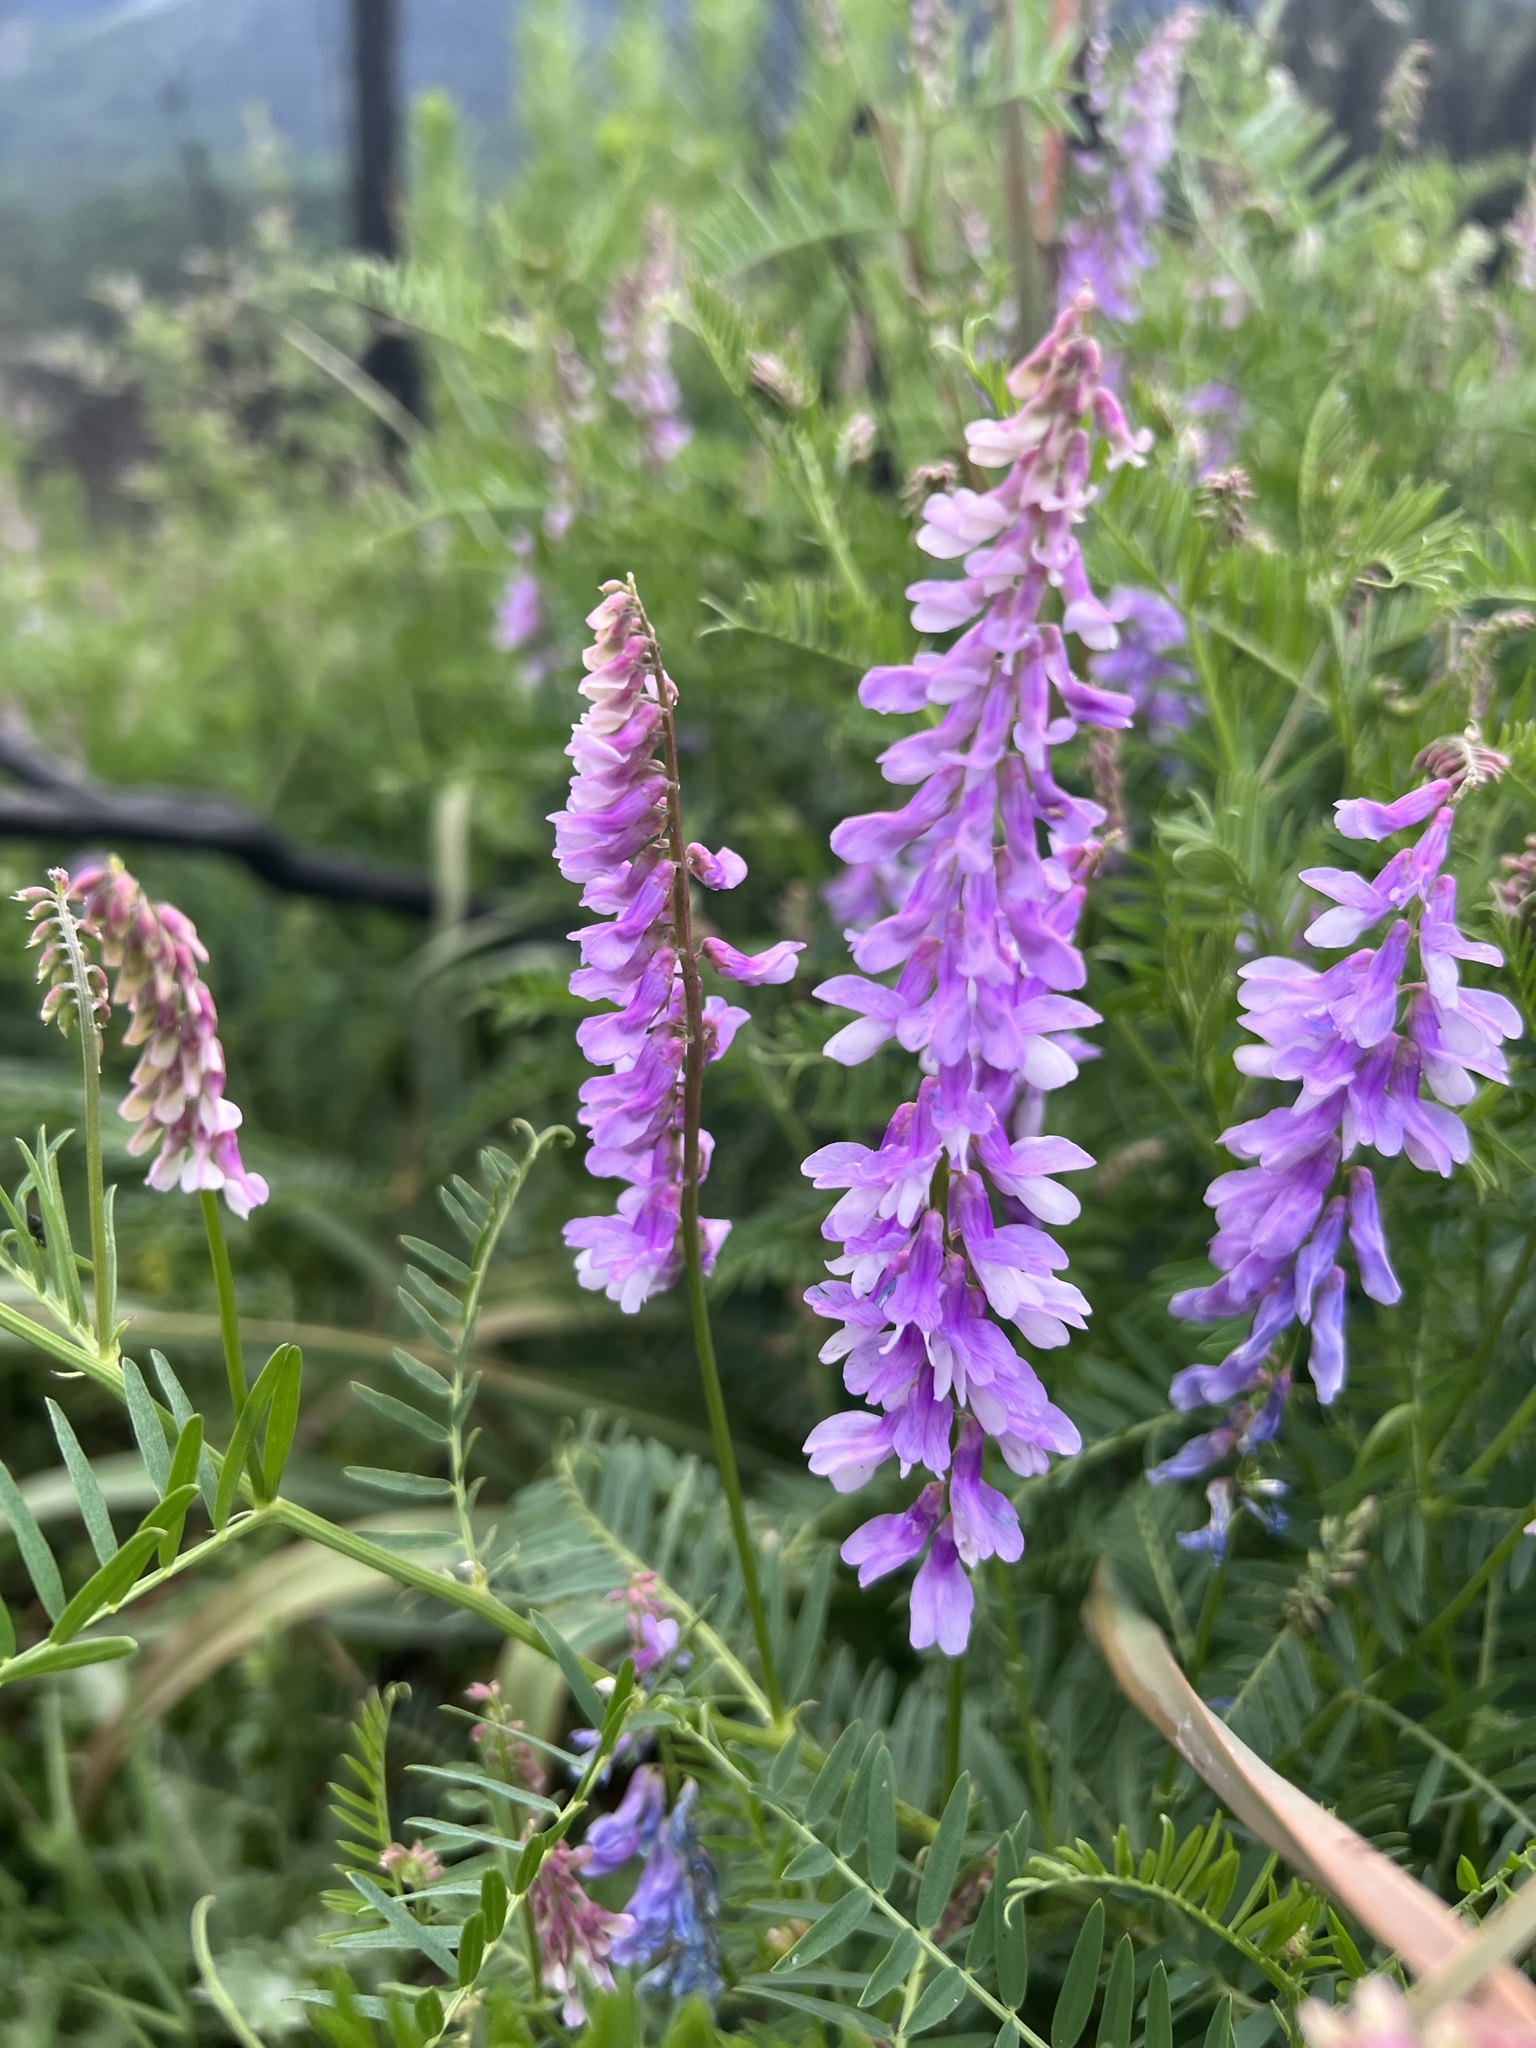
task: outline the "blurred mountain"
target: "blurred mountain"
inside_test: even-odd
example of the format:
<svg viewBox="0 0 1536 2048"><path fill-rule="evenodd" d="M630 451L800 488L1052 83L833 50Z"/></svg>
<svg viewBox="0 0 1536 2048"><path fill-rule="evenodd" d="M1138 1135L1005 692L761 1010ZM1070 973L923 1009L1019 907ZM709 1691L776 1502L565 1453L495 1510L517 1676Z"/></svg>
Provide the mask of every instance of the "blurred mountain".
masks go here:
<svg viewBox="0 0 1536 2048"><path fill-rule="evenodd" d="M243 147L246 109L259 103L299 159L337 161L345 150L348 95L349 0L14 0L0 0L0 193L59 200L172 169L190 144L220 162ZM510 87L509 0L403 0L405 85L408 95L433 86L450 90L472 125L490 137L505 138Z"/></svg>

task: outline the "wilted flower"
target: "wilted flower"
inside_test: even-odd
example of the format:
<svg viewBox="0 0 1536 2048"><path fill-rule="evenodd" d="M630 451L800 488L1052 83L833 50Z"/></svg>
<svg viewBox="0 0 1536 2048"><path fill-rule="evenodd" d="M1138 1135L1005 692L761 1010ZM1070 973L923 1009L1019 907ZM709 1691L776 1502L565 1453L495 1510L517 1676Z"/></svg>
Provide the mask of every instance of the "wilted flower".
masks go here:
<svg viewBox="0 0 1536 2048"><path fill-rule="evenodd" d="M1010 1323L1042 1349L1064 1344L1089 1312L1081 1291L1058 1277L1067 1259L1042 1226L1071 1220L1080 1205L1052 1176L1093 1162L1069 1139L1034 1135L1042 1094L1070 1082L1088 1051L1075 1034L1099 1018L1072 995L1087 974L1073 938L1105 811L1057 784L1050 755L1083 725L1113 730L1130 722L1131 700L1074 675L1066 635L1097 651L1116 646L1116 625L1089 585L1073 530L1091 500L1089 419L1108 442L1110 466L1140 459L1141 447L1103 383L1083 300L1008 378L1020 411L967 429L972 461L1007 473L995 490L930 496L918 545L943 560L963 558L963 577L915 583L908 591L918 632L960 634L947 649L865 676L860 700L884 713L939 708L941 720L895 742L880 759L888 782L919 787L904 809L849 819L833 833L833 851L892 890L890 913L847 935L859 974L836 976L816 993L856 1017L827 1043L832 1059L858 1065L890 1041L923 1057L929 1073L893 1118L879 1148L832 1143L804 1163L818 1187L845 1189L823 1228L843 1248L808 1303L843 1326L820 1353L867 1406L820 1423L806 1443L812 1470L851 1492L889 1459L935 1474L907 1511L868 1521L842 1547L864 1583L922 1558L911 1596L912 1642L957 1654L967 1643L973 1599L967 1571L989 1556L1017 1560L1024 1543L1013 1505L981 1477L988 1437L1015 1473L1036 1474L1080 1437L1001 1326ZM1050 587L1061 591L1062 625L1039 618Z"/></svg>
<svg viewBox="0 0 1536 2048"><path fill-rule="evenodd" d="M1427 94L1429 61L1433 55L1433 46L1426 41L1414 39L1405 46L1392 66L1384 85L1376 123L1381 131L1405 153L1411 152L1417 145Z"/></svg>
<svg viewBox="0 0 1536 2048"><path fill-rule="evenodd" d="M869 412L859 411L850 416L839 432L836 451L836 467L843 473L866 462L874 450L878 436L878 424Z"/></svg>
<svg viewBox="0 0 1536 2048"><path fill-rule="evenodd" d="M1309 1550L1306 1565L1299 1581L1285 1594L1282 1606L1287 1623L1302 1633L1312 1633L1332 1607L1332 1593L1351 1585L1369 1558L1363 1541L1378 1504L1369 1496L1344 1515L1325 1516L1321 1522L1318 1547Z"/></svg>
<svg viewBox="0 0 1536 2048"><path fill-rule="evenodd" d="M611 582L588 622L595 634L580 692L590 700L566 751L576 763L566 810L553 815L556 859L566 880L583 884L582 905L609 919L574 932L584 963L570 978L573 994L618 1006L579 1025L576 1040L591 1063L614 1071L582 1085L580 1118L592 1133L588 1172L628 1182L613 1216L580 1218L565 1225L565 1242L578 1249L577 1272L582 1287L603 1290L628 1313L673 1283L681 1269L680 1226L683 1179L683 1092L688 1043L687 977L698 969L688 952L684 913L689 874L716 891L737 886L747 864L727 847L715 854L697 843L684 849L682 873L674 856L675 789L657 750L667 740L677 687L662 671L634 588ZM712 936L699 951L723 976L753 986L791 980L800 943L785 941L753 957ZM712 995L700 1003L706 1062L722 1057L748 1013ZM708 1272L730 1225L701 1218L699 1247ZM700 1132L702 1179L713 1142Z"/></svg>
<svg viewBox="0 0 1536 2048"><path fill-rule="evenodd" d="M615 1988L610 1960L623 1961L617 1946L631 1933L634 1923L629 1913L613 1913L590 1899L579 1877L587 1859L585 1849L572 1850L563 1840L551 1846L528 1893L545 1984L562 1996L562 2019L569 2028L582 2025L586 2017L584 1994L591 1989L612 1992Z"/></svg>
<svg viewBox="0 0 1536 2048"><path fill-rule="evenodd" d="M778 354L768 351L753 351L749 357L749 372L752 385L788 413L795 414L803 409L809 396L803 377Z"/></svg>
<svg viewBox="0 0 1536 2048"><path fill-rule="evenodd" d="M1536 834L1527 835L1524 851L1520 854L1502 856L1500 865L1506 872L1506 879L1492 884L1491 893L1500 910L1512 922L1529 927L1536 919Z"/></svg>
<svg viewBox="0 0 1536 2048"><path fill-rule="evenodd" d="M1239 1512L1248 1511L1273 1535L1285 1527L1286 1515L1278 1503L1286 1491L1284 1482L1274 1478L1243 1478L1223 1477L1210 1481L1205 1490L1210 1513L1207 1524L1199 1530L1180 1532L1176 1540L1186 1550L1207 1552L1213 1564L1223 1563L1226 1557L1231 1527Z"/></svg>
<svg viewBox="0 0 1536 2048"><path fill-rule="evenodd" d="M1243 413L1242 399L1233 387L1222 382L1210 381L1179 397L1176 410L1183 415L1184 425L1180 438L1182 450L1199 480L1227 469L1234 460Z"/></svg>
<svg viewBox="0 0 1536 2048"><path fill-rule="evenodd" d="M53 888L19 891L36 923L32 943L43 947L38 977L54 983L44 1006L45 1021L59 1014L66 966L55 905L56 890L80 907L76 921L82 940L99 947L105 967L117 970L110 1001L129 1010L125 1045L144 1046L118 1113L137 1127L127 1146L137 1156L159 1148L146 1180L158 1191L222 1191L230 1210L242 1219L269 1197L266 1180L244 1168L236 1136L242 1112L224 1097L225 1065L213 1000L197 969L209 958L190 920L169 903L153 904L118 859L85 866L73 879L55 870ZM105 980L97 970L92 980L97 1017L106 1021Z"/></svg>
<svg viewBox="0 0 1536 2048"><path fill-rule="evenodd" d="M529 1791L543 1791L547 1773L535 1749L525 1738L525 1722L512 1716L502 1696L499 1681L474 1683L466 1689L465 1698L480 1709L483 1718L472 1725L470 1738L486 1766L510 1783Z"/></svg>
<svg viewBox="0 0 1536 2048"><path fill-rule="evenodd" d="M379 1865L407 1891L417 1891L443 1877L443 1867L436 1853L418 1840L408 1848L399 1842L391 1842L379 1855Z"/></svg>

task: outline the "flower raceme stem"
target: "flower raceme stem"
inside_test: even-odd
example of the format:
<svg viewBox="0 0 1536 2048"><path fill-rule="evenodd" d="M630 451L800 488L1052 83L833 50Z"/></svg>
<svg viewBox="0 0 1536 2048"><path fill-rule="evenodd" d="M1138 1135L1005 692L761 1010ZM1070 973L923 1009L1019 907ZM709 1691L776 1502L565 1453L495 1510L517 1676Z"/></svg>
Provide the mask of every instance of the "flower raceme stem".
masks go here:
<svg viewBox="0 0 1536 2048"><path fill-rule="evenodd" d="M1446 1177L1469 1157L1470 1139L1458 1111L1473 1099L1478 1081L1507 1082L1502 1040L1520 1035L1520 1015L1504 995L1461 985L1460 962L1502 965L1500 949L1464 936L1456 923L1456 880L1444 872L1458 802L1465 793L1500 774L1503 759L1482 746L1451 754L1442 744L1420 757L1420 766L1450 768L1388 803L1353 798L1335 804L1336 829L1347 839L1375 843L1423 826L1371 879L1353 869L1309 867L1299 879L1329 903L1306 927L1306 942L1321 951L1353 949L1325 970L1280 955L1249 961L1240 970L1245 1025L1258 1042L1238 1049L1235 1063L1247 1074L1299 1085L1293 1100L1224 1132L1220 1141L1244 1165L1215 1179L1205 1196L1219 1226L1209 1248L1219 1279L1173 1296L1171 1313L1195 1324L1248 1319L1248 1334L1216 1365L1191 1365L1173 1379L1170 1398L1178 1409L1236 1404L1227 1423L1193 1440L1149 1475L1155 1481L1199 1476L1233 1450L1244 1455L1279 1431L1291 1372L1273 1363L1273 1346L1296 1325L1310 1333L1308 1369L1320 1402L1332 1403L1347 1376L1345 1240L1363 1293L1386 1306L1402 1297L1383 1231L1373 1173L1357 1156L1364 1148ZM1355 941L1386 926L1378 944L1356 949Z"/></svg>
<svg viewBox="0 0 1536 2048"><path fill-rule="evenodd" d="M933 1475L907 1511L870 1520L843 1547L864 1584L921 1557L911 1597L911 1641L957 1656L967 1643L974 1600L968 1573L989 1556L1016 1561L1024 1543L1014 1506L981 1476L989 1438L1013 1472L1031 1476L1081 1447L1078 1433L1005 1328L1045 1350L1085 1326L1089 1303L1060 1273L1068 1261L1048 1228L1072 1220L1080 1204L1053 1176L1093 1164L1076 1143L1040 1133L1046 1094L1070 1082L1090 1050L1076 1034L1100 1019L1077 995L1087 971L1074 939L1087 882L1100 858L1104 809L1059 785L1052 756L1084 726L1114 731L1131 723L1132 698L1075 675L1067 639L1104 653L1118 645L1115 621L1090 587L1074 531L1095 495L1088 476L1097 438L1112 468L1140 461L1150 437L1133 435L1103 376L1083 294L1007 381L1019 411L966 429L972 462L1006 473L995 489L930 495L917 544L939 560L962 558L963 577L910 586L916 630L957 636L946 649L865 675L860 701L885 713L938 709L940 721L892 744L880 758L886 780L918 788L905 808L846 820L831 846L855 873L839 900L863 913L846 933L858 974L834 976L816 994L855 1017L825 1047L830 1058L855 1066L892 1041L922 1058L925 1074L876 1147L839 1142L814 1153L803 1168L819 1187L845 1190L822 1229L842 1249L808 1303L841 1326L820 1352L865 1406L820 1423L806 1443L812 1471L853 1492L890 1458Z"/></svg>
<svg viewBox="0 0 1536 2048"><path fill-rule="evenodd" d="M590 1062L613 1070L582 1085L580 1119L592 1134L588 1171L627 1182L613 1216L578 1218L564 1228L583 1288L602 1290L628 1314L685 1276L703 1388L769 1701L777 1719L780 1704L766 1617L702 1288L730 1225L700 1216L700 1191L714 1148L701 1123L704 1069L724 1054L749 1013L703 991L701 959L725 978L753 987L792 980L801 943L785 940L752 957L711 935L695 943L690 892L694 878L713 891L734 888L746 877L746 861L727 847L715 852L683 838L675 715L678 692L662 663L656 638L632 579L605 584L602 601L587 620L595 634L580 691L590 701L566 750L575 763L567 809L553 815L556 860L566 880L583 884L582 904L603 919L572 934L584 961L570 979L572 993L619 1006L582 1023L576 1038Z"/></svg>

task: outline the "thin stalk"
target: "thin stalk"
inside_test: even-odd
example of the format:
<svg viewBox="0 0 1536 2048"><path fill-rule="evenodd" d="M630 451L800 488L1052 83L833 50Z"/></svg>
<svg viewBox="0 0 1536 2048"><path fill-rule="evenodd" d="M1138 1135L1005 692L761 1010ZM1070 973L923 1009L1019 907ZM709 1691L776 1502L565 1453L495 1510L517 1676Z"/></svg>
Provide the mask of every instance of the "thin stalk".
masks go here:
<svg viewBox="0 0 1536 2048"><path fill-rule="evenodd" d="M1524 1437L1536 1413L1536 1388L1533 1388L1493 1439L1468 1468L1465 1476L1469 1479L1482 1479L1493 1470L1511 1447Z"/></svg>
<svg viewBox="0 0 1536 2048"><path fill-rule="evenodd" d="M1502 1567L1523 1539L1525 1527L1536 1517L1536 1496L1517 1513L1506 1535L1451 1599L1410 1641L1402 1652L1385 1670L1394 1674L1411 1668L1416 1657L1437 1640L1476 1599L1484 1587Z"/></svg>
<svg viewBox="0 0 1536 2048"><path fill-rule="evenodd" d="M99 1354L105 1359L112 1354L112 1306L102 1147L100 1074L101 1044L89 967L76 923L67 901L67 878L54 881L59 927L69 957L82 1059L88 1214L91 1246L95 1337Z"/></svg>
<svg viewBox="0 0 1536 2048"><path fill-rule="evenodd" d="M216 1193L203 1188L199 1196L218 1297L220 1329L226 1374L234 1419L240 1418L247 1396L238 1313L235 1299L233 1276ZM259 1451L253 1441L247 1455L247 1469L259 1500L264 1487Z"/></svg>
<svg viewBox="0 0 1536 2048"><path fill-rule="evenodd" d="M1001 1559L994 1557L992 1564L994 1584L1008 1648L1007 1673L1014 1690L1020 1737L1036 1819L1046 1848L1055 1847L1051 1815L1051 1793L1048 1766L1037 1735L1029 1681L1028 1664L1019 1632L1017 1617L1010 1593L1007 1573Z"/></svg>
<svg viewBox="0 0 1536 2048"><path fill-rule="evenodd" d="M703 1081L706 1058L702 985L692 933L689 882L681 820L679 767L673 706L674 689L662 666L658 644L631 577L630 588L644 625L650 663L661 706L667 780L667 832L674 870L673 899L674 927L683 986L687 1040L684 1074L683 1175L680 1223L684 1269L696 1351L717 1464L725 1494L771 1715L778 1722L784 1710L745 1504L716 1358L704 1287L700 1234L701 1129Z"/></svg>
<svg viewBox="0 0 1536 2048"><path fill-rule="evenodd" d="M1207 1583L1196 1627L1193 1651L1186 1666L1186 1675L1191 1685L1198 1687L1199 1678L1209 1655L1218 1611L1226 1577L1227 1567L1223 1562L1213 1570Z"/></svg>
<svg viewBox="0 0 1536 2048"><path fill-rule="evenodd" d="M1036 240L1033 202L1030 188L1028 138L1017 78L1018 59L1014 0L995 0L1005 95L1000 112L1002 136L1004 197L1009 249L1017 308L1016 340L1025 351L1032 349L1044 331L1041 302L1039 251Z"/></svg>
<svg viewBox="0 0 1536 2048"><path fill-rule="evenodd" d="M247 1393L238 1316L231 1265L216 1194L204 1188L200 1193L200 1202L218 1299L220 1330L226 1374L234 1418L238 1418L244 1407Z"/></svg>
<svg viewBox="0 0 1536 2048"><path fill-rule="evenodd" d="M963 1653L950 1659L947 1673L943 1779L941 1805L948 1799L960 1775L963 1710L965 1692L966 1660Z"/></svg>

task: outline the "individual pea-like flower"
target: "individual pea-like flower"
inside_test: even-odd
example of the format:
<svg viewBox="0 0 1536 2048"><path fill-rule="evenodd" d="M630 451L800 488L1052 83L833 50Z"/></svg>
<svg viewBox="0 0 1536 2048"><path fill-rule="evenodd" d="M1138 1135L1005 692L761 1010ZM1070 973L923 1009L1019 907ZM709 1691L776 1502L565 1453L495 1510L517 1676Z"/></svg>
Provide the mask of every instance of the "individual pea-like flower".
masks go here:
<svg viewBox="0 0 1536 2048"><path fill-rule="evenodd" d="M579 1218L564 1227L582 1287L606 1292L627 1313L672 1285L683 1267L680 1241L685 1152L685 1086L690 1050L690 1010L697 1012L695 1056L706 1064L722 1057L749 1014L716 996L701 997L688 906L689 876L715 891L733 888L746 876L746 863L727 847L716 854L696 843L683 848L676 783L657 749L677 757L672 722L677 687L661 670L648 624L633 587L611 582L588 620L596 638L583 657L588 673L579 690L590 701L566 751L576 764L566 809L553 815L556 859L567 881L583 884L582 905L602 918L573 933L583 960L569 982L574 995L617 1006L580 1024L577 1041L590 1063L613 1070L582 1085L580 1119L592 1133L586 1168L595 1176L626 1181L614 1215ZM800 944L787 941L753 957L711 937L699 949L721 975L752 985L791 980ZM700 1219L700 1252L708 1272L730 1227L727 1222ZM712 1140L700 1131L700 1180L707 1171Z"/></svg>
<svg viewBox="0 0 1536 2048"><path fill-rule="evenodd" d="M562 1997L561 2017L567 2027L581 2026L586 2018L586 1995L590 1990L614 1991L612 1961L622 1961L619 1946L632 1933L634 1922L628 1913L613 1913L590 1898L581 1880L587 1861L585 1849L573 1849L562 1841L550 1847L527 1895L539 1946L541 1974L546 1985Z"/></svg>
<svg viewBox="0 0 1536 2048"><path fill-rule="evenodd" d="M1246 1510L1272 1535L1284 1529L1287 1515L1279 1504L1286 1491L1285 1483L1277 1478L1256 1476L1246 1480L1223 1476L1209 1482L1205 1490L1210 1513L1207 1524L1199 1530L1180 1532L1176 1541L1185 1549L1207 1553L1214 1565L1225 1561L1233 1521Z"/></svg>
<svg viewBox="0 0 1536 2048"><path fill-rule="evenodd" d="M659 1592L660 1580L653 1571L633 1573L627 1586L606 1596L608 1602L626 1605L630 1635L630 1653L637 1676L644 1677L676 1653L680 1635L680 1626L676 1618L668 1614ZM686 1653L678 1660L679 1668L686 1668L689 1661Z"/></svg>
<svg viewBox="0 0 1536 2048"><path fill-rule="evenodd" d="M1376 1302L1391 1306L1403 1293L1387 1249L1373 1173L1357 1156L1364 1148L1446 1177L1469 1157L1470 1139L1458 1111L1473 1099L1478 1079L1503 1083L1509 1074L1501 1040L1520 1035L1520 1016L1504 995L1461 985L1460 963L1502 964L1498 948L1463 936L1456 922L1456 881L1444 872L1459 791L1443 776L1386 803L1356 798L1335 805L1337 830L1351 841L1380 841L1419 826L1426 829L1370 879L1352 868L1303 869L1299 879L1330 905L1310 921L1304 937L1315 949L1347 951L1324 970L1279 955L1248 961L1240 970L1245 1026L1257 1039L1234 1056L1242 1072L1298 1085L1293 1100L1223 1132L1221 1142L1244 1165L1215 1179L1206 1195L1219 1225L1209 1250L1220 1279L1174 1296L1171 1313L1198 1324L1248 1318L1248 1334L1216 1365L1191 1365L1174 1378L1170 1396L1178 1409L1229 1404L1272 1382L1271 1347L1297 1324L1309 1331L1309 1372L1321 1403L1335 1400L1346 1374L1344 1245L1347 1238L1360 1286ZM1189 1477L1189 1447L1152 1476ZM1356 948L1359 938L1386 925L1378 945Z"/></svg>
<svg viewBox="0 0 1536 2048"><path fill-rule="evenodd" d="M71 878L55 870L53 890L20 891L37 921L32 942L43 946L39 975L54 982L43 1011L46 1020L59 1013L62 958L58 914L42 915L58 890L79 909L75 921L83 942L100 949L102 963L116 974L110 1001L129 1012L124 1044L144 1047L132 1073L130 1090L119 1105L119 1115L138 1127L127 1142L130 1154L157 1153L146 1178L156 1191L221 1192L232 1213L244 1219L270 1196L266 1180L244 1166L236 1136L243 1115L224 1095L225 1062L213 999L198 970L209 958L191 921L170 903L153 903L120 860L91 863ZM105 980L97 969L91 983L97 1018L106 1021Z"/></svg>
<svg viewBox="0 0 1536 2048"><path fill-rule="evenodd" d="M1185 5L1156 28L1135 60L1129 81L1115 94L1104 79L1102 42L1093 49L1088 91L1102 143L1079 160L1085 175L1100 186L1092 212L1068 226L1059 271L1059 304L1065 308L1086 287L1107 317L1123 321L1134 317L1136 280L1154 261L1150 238L1164 211L1162 178L1173 153L1185 48L1199 27L1199 10Z"/></svg>
<svg viewBox="0 0 1536 2048"><path fill-rule="evenodd" d="M409 1847L399 1842L392 1842L381 1852L378 1860L381 1868L394 1878L405 1891L418 1891L440 1879L444 1873L442 1864L435 1852L418 1840Z"/></svg>
<svg viewBox="0 0 1536 2048"><path fill-rule="evenodd" d="M1074 936L1106 813L1059 783L1052 755L1083 727L1115 730L1131 720L1131 699L1074 674L1067 640L1105 653L1117 645L1117 625L1090 587L1074 533L1092 497L1090 425L1107 442L1110 465L1139 460L1143 449L1103 381L1083 299L1007 380L1019 411L968 428L972 461L1007 473L993 490L931 494L918 544L940 560L961 560L961 578L916 582L908 591L918 632L959 634L948 647L865 676L860 700L883 713L936 709L939 720L895 742L880 758L887 781L917 789L903 809L849 819L833 833L832 848L850 867L847 903L883 913L851 918L847 938L858 973L833 977L816 994L854 1017L826 1045L831 1059L857 1065L890 1043L922 1058L925 1074L876 1147L835 1142L804 1162L817 1187L844 1190L822 1230L841 1249L807 1302L840 1327L820 1352L864 1407L821 1422L805 1444L812 1469L845 1493L863 1486L888 1459L933 1475L907 1511L870 1520L843 1547L863 1583L918 1562L911 1598L911 1641L956 1655L968 1640L973 1602L969 1573L986 1558L1018 1559L1024 1543L1014 1507L981 1476L989 1440L1013 1472L1031 1476L1079 1448L1079 1436L1009 1332L1044 1350L1086 1325L1087 1299L1059 1275L1068 1261L1048 1228L1072 1220L1080 1204L1054 1176L1093 1164L1069 1139L1039 1134L1044 1096L1072 1080L1089 1051L1077 1034L1099 1017L1075 995L1087 976ZM1064 609L1060 624L1041 615L1053 587Z"/></svg>

